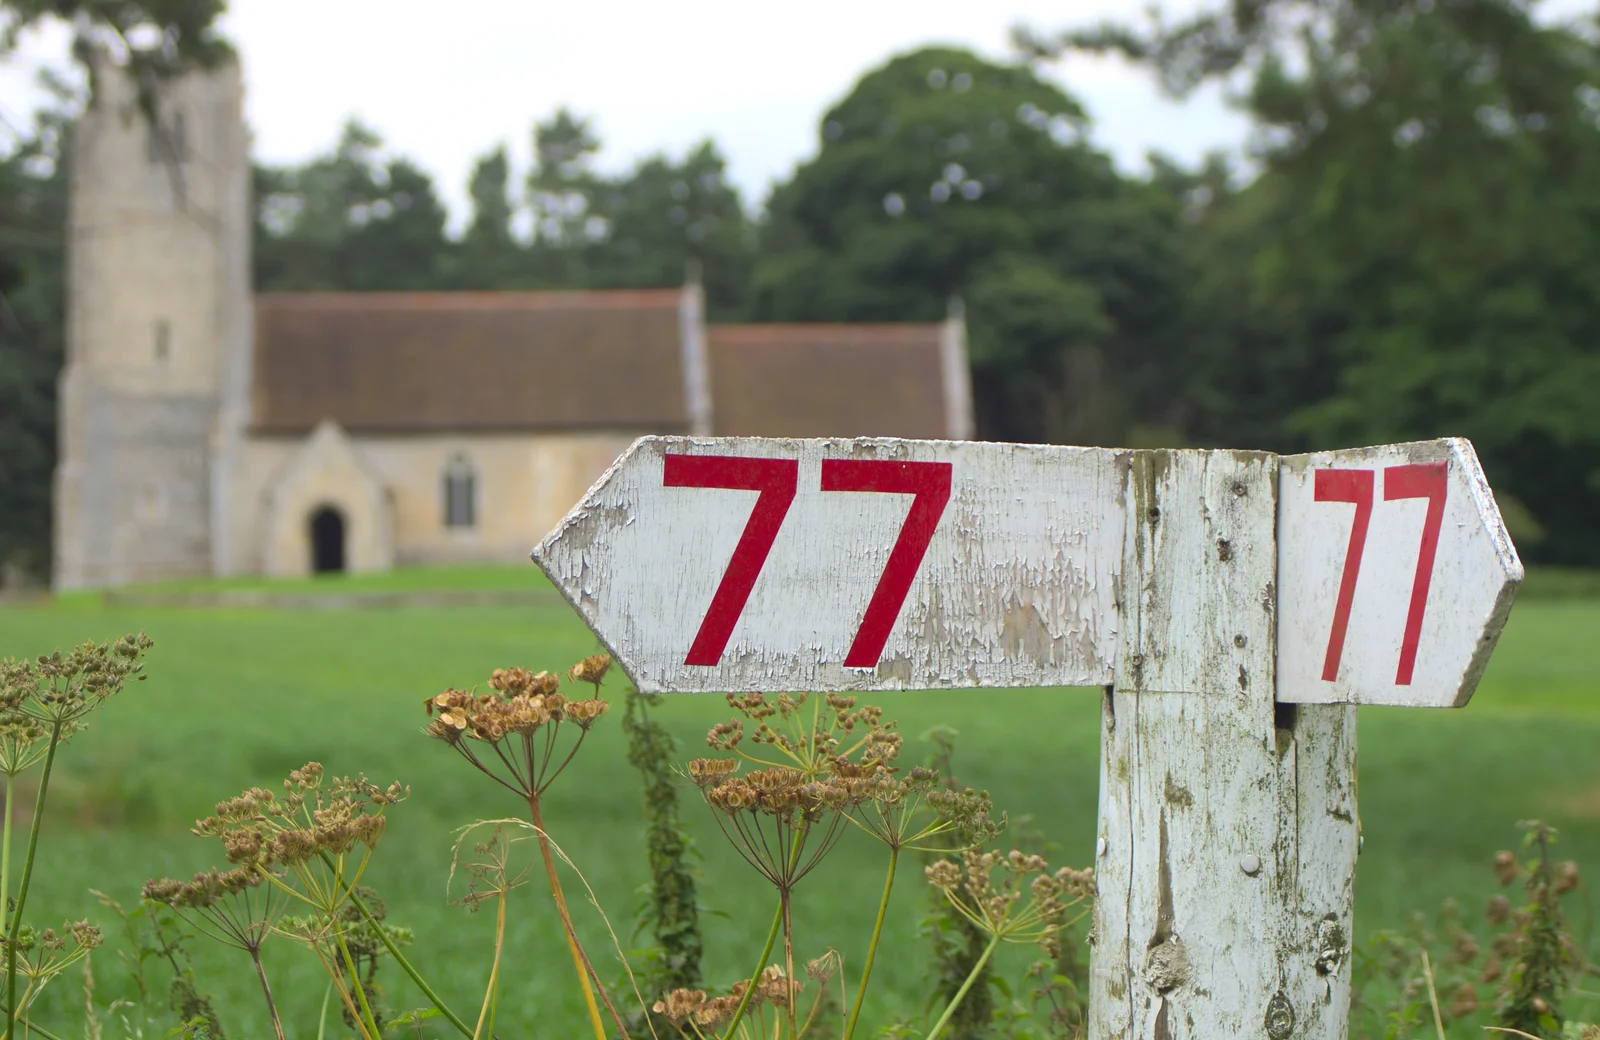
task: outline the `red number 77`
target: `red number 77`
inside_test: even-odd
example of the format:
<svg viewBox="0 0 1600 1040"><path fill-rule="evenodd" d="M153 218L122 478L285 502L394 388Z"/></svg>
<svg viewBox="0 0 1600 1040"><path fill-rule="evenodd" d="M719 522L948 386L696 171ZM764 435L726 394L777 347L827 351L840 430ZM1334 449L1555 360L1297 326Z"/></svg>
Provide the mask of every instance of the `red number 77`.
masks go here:
<svg viewBox="0 0 1600 1040"><path fill-rule="evenodd" d="M1411 498L1428 498L1428 503L1396 676L1395 685L1411 685L1441 526L1448 483L1446 462L1386 467L1384 474L1384 499L1388 501ZM1336 681L1373 505L1375 474L1373 470L1333 469L1314 471L1314 501L1350 502L1356 506L1322 673L1323 681Z"/></svg>
<svg viewBox="0 0 1600 1040"><path fill-rule="evenodd" d="M664 486L760 491L752 512L684 662L690 666L716 666L719 662L795 496L797 487L798 460L723 456L695 456L669 454L665 456ZM952 464L883 460L823 460L820 490L914 494L914 499L844 663L846 667L875 668L950 497Z"/></svg>

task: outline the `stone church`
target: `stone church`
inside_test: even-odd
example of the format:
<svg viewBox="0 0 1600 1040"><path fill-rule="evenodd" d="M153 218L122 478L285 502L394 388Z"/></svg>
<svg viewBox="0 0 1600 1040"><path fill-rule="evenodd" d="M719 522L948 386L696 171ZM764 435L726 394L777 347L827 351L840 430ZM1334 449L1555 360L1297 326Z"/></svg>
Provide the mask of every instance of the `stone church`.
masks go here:
<svg viewBox="0 0 1600 1040"><path fill-rule="evenodd" d="M74 137L68 241L68 352L60 384L59 464L56 475L54 585L69 588L207 576L377 570L408 564L521 560L634 438L644 434L970 438L972 407L964 328L958 312L944 323L860 325L707 325L700 286L629 291L253 294L250 278L252 211L249 147L239 69L233 66L176 82L162 94L162 134L152 133L124 79L105 73Z"/></svg>

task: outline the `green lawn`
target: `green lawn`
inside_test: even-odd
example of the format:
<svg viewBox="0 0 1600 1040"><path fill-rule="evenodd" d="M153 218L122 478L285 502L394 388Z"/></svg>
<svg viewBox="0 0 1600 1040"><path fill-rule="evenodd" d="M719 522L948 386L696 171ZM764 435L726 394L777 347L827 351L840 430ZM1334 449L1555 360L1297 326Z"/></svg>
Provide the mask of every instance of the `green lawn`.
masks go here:
<svg viewBox="0 0 1600 1040"><path fill-rule="evenodd" d="M333 770L408 782L413 796L395 809L369 878L388 900L392 919L417 929L415 960L463 1016L475 1011L488 964L492 918L448 905L445 884L453 829L474 819L515 814L518 804L421 734L423 698L449 685L471 685L500 665L560 668L595 649L595 640L559 601L514 608L310 612L110 608L81 593L49 606L0 608L0 655L25 654L143 628L155 638L149 677L109 704L63 753L28 915L36 923L87 916L113 924L87 891L93 886L131 903L147 876L188 873L217 863L212 846L186 831L215 801L254 784L275 785L288 770L314 758ZM1490 893L1489 859L1517 839L1514 821L1537 814L1562 828L1561 853L1600 871L1600 601L1530 598L1518 605L1477 698L1462 712L1369 710L1361 716L1360 785L1365 844L1358 879L1358 929L1363 935L1454 896L1475 907ZM1086 865L1092 856L1096 803L1097 698L1090 690L901 693L876 697L912 743L933 724L948 724L960 731L959 771L1061 846L1060 860ZM613 717L608 717L552 793L547 823L594 886L625 940L644 871L640 793ZM547 898L536 882L513 897L501 1036L579 1036L580 1004ZM747 969L770 920L771 901L696 804L690 806L702 861L708 980L721 985ZM798 956L837 947L851 965L859 963L882 881L879 850L852 834L797 892ZM872 1020L918 1008L927 959L915 929L924 905L917 864L907 863L873 986L881 1002ZM201 947L198 966L236 1036L262 1037L267 1031L245 955ZM324 977L310 956L281 942L268 959L292 1036L314 1036ZM373 589L542 586L532 565L517 568L426 571L288 586ZM659 715L679 737L684 759L700 755L706 727L727 714L719 697L671 699ZM83 990L74 976L57 981L50 1008L60 1036L81 1035ZM130 991L110 950L96 955L96 1000L102 1005ZM605 949L599 918L573 899L593 953ZM402 976L388 968L393 1006L421 1003ZM608 697L620 701L620 678L607 683Z"/></svg>

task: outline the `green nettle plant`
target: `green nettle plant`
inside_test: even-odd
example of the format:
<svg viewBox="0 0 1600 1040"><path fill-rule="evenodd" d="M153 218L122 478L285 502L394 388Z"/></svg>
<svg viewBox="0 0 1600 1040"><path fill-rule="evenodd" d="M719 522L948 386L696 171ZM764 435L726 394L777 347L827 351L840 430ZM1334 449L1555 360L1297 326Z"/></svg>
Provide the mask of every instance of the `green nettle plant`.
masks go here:
<svg viewBox="0 0 1600 1040"><path fill-rule="evenodd" d="M5 1040L13 1038L18 1024L49 1039L54 1035L28 1021L28 1010L49 980L85 960L102 939L100 930L87 921L67 922L59 932L51 927L40 931L24 923L24 913L36 862L45 800L59 747L87 725L87 717L131 679L143 679L143 659L153 642L142 633L103 643L86 642L67 654L58 651L29 661L6 659L0 662L0 777L4 786L4 821L0 828L0 930L3 934L5 966ZM13 837L18 781L38 766L37 792L20 873L13 869Z"/></svg>
<svg viewBox="0 0 1600 1040"><path fill-rule="evenodd" d="M656 945L646 953L647 965L640 973L647 991L655 992L694 988L700 985L702 946L696 878L690 862L698 853L680 814L678 774L675 769L676 742L665 726L651 716L651 710L661 705L661 695L643 694L630 686L626 694L621 726L628 738L628 761L640 774L646 812L646 845L650 876L647 895L636 917L635 936L648 927L653 933ZM628 1024L642 1032L649 1027L642 1018L651 1013L641 1009Z"/></svg>
<svg viewBox="0 0 1600 1040"><path fill-rule="evenodd" d="M1435 915L1414 914L1406 930L1378 932L1356 956L1352 1035L1360 1040L1376 1037L1395 1040L1429 1032L1443 1038L1451 1027L1553 1040L1567 1037L1600 1040L1600 1027L1565 1021L1561 1010L1568 996L1577 992L1581 977L1596 970L1585 963L1581 945L1567 922L1560 903L1581 887L1576 862L1553 863L1549 853L1557 832L1540 821L1524 821L1526 860L1505 849L1495 854L1492 869L1499 886L1510 887L1520 881L1527 898L1519 906L1502 893L1489 898L1483 916L1494 932L1485 942L1474 932L1457 901L1447 899ZM1389 994L1385 1003L1369 1003L1366 991L1375 986Z"/></svg>

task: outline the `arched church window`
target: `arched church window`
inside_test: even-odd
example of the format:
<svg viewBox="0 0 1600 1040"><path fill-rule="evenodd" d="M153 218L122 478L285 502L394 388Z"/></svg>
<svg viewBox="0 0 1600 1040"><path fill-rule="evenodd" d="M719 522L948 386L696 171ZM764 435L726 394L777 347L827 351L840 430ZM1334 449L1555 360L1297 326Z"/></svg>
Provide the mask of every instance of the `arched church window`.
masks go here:
<svg viewBox="0 0 1600 1040"><path fill-rule="evenodd" d="M456 455L446 465L443 476L444 521L447 528L458 529L474 527L476 514L476 473L470 461L464 455Z"/></svg>

